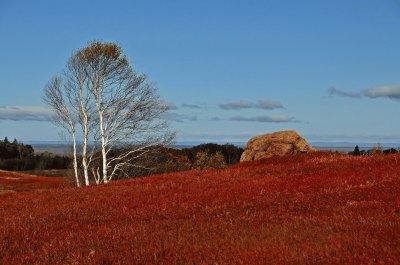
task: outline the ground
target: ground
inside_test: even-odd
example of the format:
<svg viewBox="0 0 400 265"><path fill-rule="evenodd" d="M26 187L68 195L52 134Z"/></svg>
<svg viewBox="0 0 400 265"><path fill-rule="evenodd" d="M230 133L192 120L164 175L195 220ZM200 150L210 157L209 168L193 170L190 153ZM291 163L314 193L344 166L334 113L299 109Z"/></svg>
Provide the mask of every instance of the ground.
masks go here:
<svg viewBox="0 0 400 265"><path fill-rule="evenodd" d="M5 193L25 191L31 191L57 187L70 186L71 180L66 178L56 177L48 178L50 177L40 177L22 173L16 172L12 172L0 170L0 194Z"/></svg>
<svg viewBox="0 0 400 265"><path fill-rule="evenodd" d="M395 264L400 262L400 155L363 156L357 157L332 153L317 152L310 154L276 157L261 161L242 163L224 170L193 171L153 176L145 178L113 182L107 185L85 188L62 187L56 188L33 186L31 191L9 192L0 195L0 264L266 264L270 263L291 264Z"/></svg>

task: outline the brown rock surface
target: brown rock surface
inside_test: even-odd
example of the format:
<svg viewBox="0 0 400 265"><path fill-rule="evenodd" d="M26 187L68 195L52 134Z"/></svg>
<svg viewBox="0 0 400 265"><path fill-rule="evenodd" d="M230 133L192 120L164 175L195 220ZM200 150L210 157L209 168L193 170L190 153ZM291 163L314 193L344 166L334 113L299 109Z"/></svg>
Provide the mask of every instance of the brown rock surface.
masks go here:
<svg viewBox="0 0 400 265"><path fill-rule="evenodd" d="M299 135L295 130L291 130L289 131L281 131L257 136L249 140L246 145L243 153L240 160L240 162L257 160L267 158L275 155L284 156L282 155L312 152L316 150L312 146L308 144L306 140Z"/></svg>

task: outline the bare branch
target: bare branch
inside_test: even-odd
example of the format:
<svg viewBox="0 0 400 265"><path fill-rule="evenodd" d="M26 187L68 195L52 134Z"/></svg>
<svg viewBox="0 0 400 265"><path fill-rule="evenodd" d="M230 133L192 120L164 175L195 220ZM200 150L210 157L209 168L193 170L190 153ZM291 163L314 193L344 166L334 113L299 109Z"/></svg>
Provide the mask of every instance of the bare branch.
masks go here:
<svg viewBox="0 0 400 265"><path fill-rule="evenodd" d="M106 43L94 41L87 46L74 52L68 61L66 68L62 76L55 78L47 85L53 89L45 89L45 98L55 113L56 123L75 136L77 123L82 131L83 141L81 153L85 184L89 185L88 171L95 158L97 147L101 153L101 166L93 166L90 171L96 183L108 183L118 171L122 171L126 166L134 164L134 160L146 153L148 149L170 143L174 136L169 130L169 126L162 118L168 109L156 93L155 85L149 82L145 75L137 74L130 66L126 57L119 46L114 43ZM129 143L129 149L121 154L114 156L113 150ZM88 145L90 137L94 142L92 150L88 152Z"/></svg>

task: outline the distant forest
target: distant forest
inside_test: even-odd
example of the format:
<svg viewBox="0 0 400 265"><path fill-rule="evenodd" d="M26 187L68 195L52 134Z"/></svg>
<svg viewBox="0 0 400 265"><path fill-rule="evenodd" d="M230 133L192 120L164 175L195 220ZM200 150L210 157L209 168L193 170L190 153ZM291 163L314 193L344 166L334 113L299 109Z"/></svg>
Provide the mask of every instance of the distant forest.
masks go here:
<svg viewBox="0 0 400 265"><path fill-rule="evenodd" d="M147 176L152 174L176 172L180 171L193 170L222 169L234 164L238 163L243 152L243 148L238 147L232 144L225 144L221 145L212 143L207 143L188 148L181 149L162 147L150 152L138 158L137 163L143 166L127 168L124 172L120 172L116 177L116 179ZM5 139L0 141L0 169L12 171L28 171L35 174L39 174L51 176L53 174L45 171L53 170L57 170L57 175L66 176L70 176L70 170L72 167L72 155L56 155L48 152L36 153L31 145L26 145L14 139L11 143L6 136ZM395 153L399 151L392 148L384 151L380 146L367 150L360 150L357 145L353 151L348 153L351 155L366 155ZM125 150L120 148L112 152L124 152ZM94 163L98 162L96 157Z"/></svg>
<svg viewBox="0 0 400 265"><path fill-rule="evenodd" d="M138 168L134 167L128 169L124 172L122 172L115 178L140 177L158 173L164 173L173 172L196 169L198 170L211 169L221 169L239 162L243 149L230 144L218 145L219 144L208 143L188 148L180 149L161 147L137 159L143 167ZM6 136L5 139L0 141L0 169L12 171L32 171L39 172L47 170L58 170L71 169L72 165L72 156L64 155L56 155L48 152L38 153L34 153L34 147L18 142L15 138L11 143ZM117 149L112 152L123 152L123 149Z"/></svg>
<svg viewBox="0 0 400 265"><path fill-rule="evenodd" d="M66 156L53 155L48 153L35 154L32 146L23 144L14 139L11 143L6 136L5 139L0 141L0 169L4 170L17 171L39 170L54 169L68 169L71 163L71 158Z"/></svg>

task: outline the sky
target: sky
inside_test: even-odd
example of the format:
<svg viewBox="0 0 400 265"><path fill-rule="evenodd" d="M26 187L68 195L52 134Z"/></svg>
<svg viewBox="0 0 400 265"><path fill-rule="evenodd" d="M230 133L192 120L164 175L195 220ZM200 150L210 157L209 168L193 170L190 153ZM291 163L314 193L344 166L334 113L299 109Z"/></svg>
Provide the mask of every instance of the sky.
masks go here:
<svg viewBox="0 0 400 265"><path fill-rule="evenodd" d="M172 108L166 117L177 134L177 142L245 142L255 135L283 130L295 130L311 142L400 142L400 0L338 0L332 1L310 0L196 0L97 1L55 0L38 1L0 0L0 139L6 136L24 141L60 140L60 130L49 121L49 112L42 100L44 85L55 75L61 72L72 53L93 40L116 42L121 46L131 65L136 71L147 75L157 88L158 93Z"/></svg>

